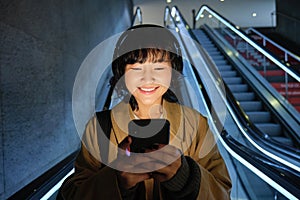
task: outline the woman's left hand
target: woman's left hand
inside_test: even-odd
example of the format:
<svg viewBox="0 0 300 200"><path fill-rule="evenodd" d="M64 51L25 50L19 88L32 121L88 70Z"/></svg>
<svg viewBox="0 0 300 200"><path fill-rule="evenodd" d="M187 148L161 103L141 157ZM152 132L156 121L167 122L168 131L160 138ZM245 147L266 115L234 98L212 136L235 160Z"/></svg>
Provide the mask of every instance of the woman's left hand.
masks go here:
<svg viewBox="0 0 300 200"><path fill-rule="evenodd" d="M144 154L145 156L149 156L150 159L151 157L151 163L148 163L144 166L148 166L149 168L153 167L155 169L159 169L157 170L152 172L151 175L154 179L160 182L163 182L171 179L177 172L181 165L181 154L180 150L175 147L171 145L167 145L159 144L155 146L155 150L151 150L147 149Z"/></svg>

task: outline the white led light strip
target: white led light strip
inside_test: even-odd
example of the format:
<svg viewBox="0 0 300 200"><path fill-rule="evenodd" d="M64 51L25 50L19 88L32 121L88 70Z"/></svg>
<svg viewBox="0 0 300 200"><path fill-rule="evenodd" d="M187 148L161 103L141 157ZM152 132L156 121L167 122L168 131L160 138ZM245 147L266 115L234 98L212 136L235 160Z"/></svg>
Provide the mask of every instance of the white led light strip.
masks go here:
<svg viewBox="0 0 300 200"><path fill-rule="evenodd" d="M74 167L70 172L53 187L40 199L42 200L46 200L50 198L56 191L58 191L62 184L65 179L73 173L74 173Z"/></svg>

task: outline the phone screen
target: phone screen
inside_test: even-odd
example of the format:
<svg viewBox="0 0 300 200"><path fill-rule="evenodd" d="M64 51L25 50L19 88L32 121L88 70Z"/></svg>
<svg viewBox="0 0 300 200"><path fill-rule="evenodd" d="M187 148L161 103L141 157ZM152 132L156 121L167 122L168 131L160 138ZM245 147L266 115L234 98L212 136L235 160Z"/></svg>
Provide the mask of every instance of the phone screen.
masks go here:
<svg viewBox="0 0 300 200"><path fill-rule="evenodd" d="M129 122L128 126L129 134L132 138L132 142L130 147L130 151L133 152L138 153L142 152L142 149L151 149L152 145L157 144L169 144L170 126L170 124L168 120L164 119L140 119L138 120L133 120Z"/></svg>

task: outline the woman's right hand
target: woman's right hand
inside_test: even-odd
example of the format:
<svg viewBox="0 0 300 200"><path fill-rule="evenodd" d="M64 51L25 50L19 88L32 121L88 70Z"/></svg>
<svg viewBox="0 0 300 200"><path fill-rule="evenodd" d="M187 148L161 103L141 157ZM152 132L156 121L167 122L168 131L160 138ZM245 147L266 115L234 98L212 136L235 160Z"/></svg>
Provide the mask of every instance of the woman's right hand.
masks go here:
<svg viewBox="0 0 300 200"><path fill-rule="evenodd" d="M130 145L132 141L132 139L128 136L119 144L119 148L123 150L118 152L118 157L116 163L117 165L117 169L124 169L124 171L117 171L117 176L120 186L126 189L129 189L133 187L138 183L148 179L151 178L150 174L148 173L133 173L134 170L139 163L134 162L130 162L133 160L137 161L128 154L129 153Z"/></svg>

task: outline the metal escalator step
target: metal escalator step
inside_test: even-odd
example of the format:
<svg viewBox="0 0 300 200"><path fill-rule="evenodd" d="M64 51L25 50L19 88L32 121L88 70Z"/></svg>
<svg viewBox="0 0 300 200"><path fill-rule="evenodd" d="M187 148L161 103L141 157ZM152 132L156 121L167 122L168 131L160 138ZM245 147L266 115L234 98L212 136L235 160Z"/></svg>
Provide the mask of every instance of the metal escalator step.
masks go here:
<svg viewBox="0 0 300 200"><path fill-rule="evenodd" d="M223 77L224 82L228 84L238 84L242 83L242 78L240 77Z"/></svg>
<svg viewBox="0 0 300 200"><path fill-rule="evenodd" d="M228 71L232 70L232 66L230 65L218 65L217 67L219 71Z"/></svg>
<svg viewBox="0 0 300 200"><path fill-rule="evenodd" d="M269 112L265 111L259 112L254 111L250 112L247 112L247 114L252 122L255 123L263 123L270 122L271 120L271 116Z"/></svg>
<svg viewBox="0 0 300 200"><path fill-rule="evenodd" d="M217 49L213 50L213 49L208 50L206 49L207 52L211 57L215 55L221 55L219 51Z"/></svg>
<svg viewBox="0 0 300 200"><path fill-rule="evenodd" d="M262 102L260 101L242 101L240 102L239 102L241 106L245 112L254 111L258 111L262 110Z"/></svg>
<svg viewBox="0 0 300 200"><path fill-rule="evenodd" d="M209 52L220 51L217 49L218 48L212 45L208 46L204 48Z"/></svg>
<svg viewBox="0 0 300 200"><path fill-rule="evenodd" d="M226 77L236 77L237 76L237 72L235 71L220 71L220 73L223 78Z"/></svg>
<svg viewBox="0 0 300 200"><path fill-rule="evenodd" d="M268 65L270 66L266 66L266 70L274 70L278 69L278 66L276 65ZM264 66L260 65L258 66L253 66L256 70L261 71L262 70L263 72Z"/></svg>
<svg viewBox="0 0 300 200"><path fill-rule="evenodd" d="M258 128L265 133L266 133L272 137L277 136L282 136L282 130L280 125L279 124L271 123L256 123L257 128Z"/></svg>
<svg viewBox="0 0 300 200"><path fill-rule="evenodd" d="M210 52L206 50L210 56L218 55L222 55L218 50L212 51L210 51Z"/></svg>
<svg viewBox="0 0 300 200"><path fill-rule="evenodd" d="M215 64L218 65L226 65L227 63L227 61L225 60L214 60Z"/></svg>
<svg viewBox="0 0 300 200"><path fill-rule="evenodd" d="M220 55L213 55L211 56L214 61L219 60L224 60L224 56Z"/></svg>
<svg viewBox="0 0 300 200"><path fill-rule="evenodd" d="M237 93L233 93L234 97L235 95L236 100L241 101L251 101L255 99L255 94L252 92L241 92Z"/></svg>
<svg viewBox="0 0 300 200"><path fill-rule="evenodd" d="M228 84L228 86L231 91L231 92L235 93L240 92L247 92L248 90L248 85L246 84Z"/></svg>
<svg viewBox="0 0 300 200"><path fill-rule="evenodd" d="M202 45L201 43L202 47L208 50L214 49L215 51L216 47L211 43L202 43Z"/></svg>

